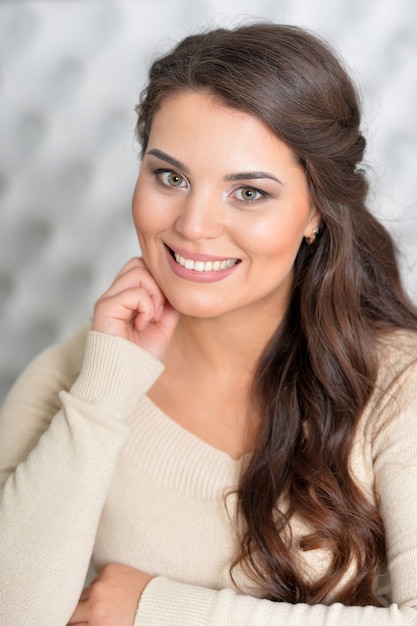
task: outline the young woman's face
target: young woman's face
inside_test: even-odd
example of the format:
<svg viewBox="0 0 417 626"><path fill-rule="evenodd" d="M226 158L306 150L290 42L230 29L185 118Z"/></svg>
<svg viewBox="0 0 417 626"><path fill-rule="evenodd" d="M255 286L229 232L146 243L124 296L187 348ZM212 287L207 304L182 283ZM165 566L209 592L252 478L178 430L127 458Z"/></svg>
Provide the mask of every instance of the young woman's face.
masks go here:
<svg viewBox="0 0 417 626"><path fill-rule="evenodd" d="M203 92L182 92L166 99L154 117L149 140L133 197L133 216L144 261L171 304L182 313L198 317L214 317L237 312L272 315L275 320L282 316L288 303L292 287L294 261L304 236L311 236L321 218L312 204L305 175L289 149L255 116L224 106Z"/></svg>

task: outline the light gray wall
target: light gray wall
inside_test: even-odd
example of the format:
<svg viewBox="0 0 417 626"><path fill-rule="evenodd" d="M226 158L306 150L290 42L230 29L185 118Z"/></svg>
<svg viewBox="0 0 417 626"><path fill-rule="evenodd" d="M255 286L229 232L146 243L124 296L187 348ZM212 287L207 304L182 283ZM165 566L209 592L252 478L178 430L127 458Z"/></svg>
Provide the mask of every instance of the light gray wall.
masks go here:
<svg viewBox="0 0 417 626"><path fill-rule="evenodd" d="M19 371L43 347L69 334L90 316L95 299L105 289L121 265L138 251L130 219L130 200L139 163L133 138L134 108L150 59L174 41L203 26L228 25L256 18L297 24L313 29L330 40L346 59L362 91L365 111L364 128L369 140L368 160L374 182L372 207L396 235L403 256L404 278L413 297L417 296L416 264L417 260L417 2L413 0L284 0L255 1L239 0L14 0L0 2L0 401Z"/></svg>

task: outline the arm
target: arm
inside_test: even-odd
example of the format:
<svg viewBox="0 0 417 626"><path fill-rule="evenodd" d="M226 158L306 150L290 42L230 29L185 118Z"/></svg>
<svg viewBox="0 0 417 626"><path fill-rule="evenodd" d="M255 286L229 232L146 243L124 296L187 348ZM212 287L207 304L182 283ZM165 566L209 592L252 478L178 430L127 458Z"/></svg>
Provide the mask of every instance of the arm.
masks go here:
<svg viewBox="0 0 417 626"><path fill-rule="evenodd" d="M143 393L151 386L162 370L161 361L178 317L165 300L141 261L136 258L122 270L109 291L97 305L94 320L96 328L88 337L81 371L77 379L75 359L62 357L68 347L52 349L36 360L18 382L9 397L0 416L0 474L2 487L0 506L0 623L15 626L38 624L56 626L67 624L78 600L84 582L100 516L120 450L130 433L126 422Z"/></svg>
<svg viewBox="0 0 417 626"><path fill-rule="evenodd" d="M0 524L0 622L8 625L41 624L56 626L66 624L79 597L84 581L102 508L120 449L130 432L124 420L131 412L139 396L143 394L161 372L162 364L132 343L120 338L92 332L88 336L84 362L80 376L69 391L60 391L62 407L52 419L50 425L25 459L27 451L46 424L36 419L38 412L45 421L45 414L52 409L55 401L42 391L44 385L50 393L50 378L55 377L57 349L50 351L33 364L18 383L5 405L0 423L0 436L4 450L1 459L8 477L1 492ZM20 441L14 441L13 429L19 433Z"/></svg>
<svg viewBox="0 0 417 626"><path fill-rule="evenodd" d="M372 405L364 422L368 428L362 441L368 452L367 463L369 462L380 500L386 533L393 602L388 608L362 607L346 607L337 602L330 606L318 605L275 603L249 596L238 595L231 589L217 590L180 582L161 576L153 578L129 566L108 565L98 579L86 590L71 623L88 620L90 624L101 624L100 620L95 620L95 609L115 618L109 624L120 625L120 617L129 605L130 621L122 622L131 626L138 596L142 592L134 626L176 626L214 626L233 625L264 626L268 623L289 626L330 626L334 625L389 626L411 626L417 624L416 601L416 493L417 465L415 454L417 439L415 420L417 366L413 365L387 390L378 406Z"/></svg>
<svg viewBox="0 0 417 626"><path fill-rule="evenodd" d="M372 410L370 420L370 436L372 443L372 459L375 483L386 533L388 566L392 592L392 605L386 608L364 607L346 607L340 604L309 606L305 604L291 605L284 603L277 603L237 594L231 589L215 590L193 586L161 577L154 578L144 589L134 626L170 625L195 626L221 626L225 624L232 626L264 626L268 624L291 626L350 626L357 624L363 626L415 626L417 622L417 402L417 365L413 364L398 377L383 396L380 405Z"/></svg>
<svg viewBox="0 0 417 626"><path fill-rule="evenodd" d="M372 626L417 626L417 612L410 606L402 606L392 605L387 608L365 607L347 607L337 603L329 606L317 605L277 603L248 596L237 595L231 588L217 591L176 582L159 576L150 581L142 595L134 626L224 626L264 626L268 625L285 626Z"/></svg>

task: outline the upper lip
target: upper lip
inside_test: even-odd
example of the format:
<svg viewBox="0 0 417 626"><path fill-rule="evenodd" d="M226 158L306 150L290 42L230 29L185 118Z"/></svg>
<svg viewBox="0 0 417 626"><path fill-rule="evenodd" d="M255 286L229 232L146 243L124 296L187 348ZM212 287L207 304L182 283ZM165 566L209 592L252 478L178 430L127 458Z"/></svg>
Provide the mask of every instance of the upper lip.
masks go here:
<svg viewBox="0 0 417 626"><path fill-rule="evenodd" d="M165 243L165 246L170 250L186 259L189 259L195 261L220 261L233 259L240 260L236 257L224 256L217 256L201 253L195 253L180 247L176 246L169 245Z"/></svg>

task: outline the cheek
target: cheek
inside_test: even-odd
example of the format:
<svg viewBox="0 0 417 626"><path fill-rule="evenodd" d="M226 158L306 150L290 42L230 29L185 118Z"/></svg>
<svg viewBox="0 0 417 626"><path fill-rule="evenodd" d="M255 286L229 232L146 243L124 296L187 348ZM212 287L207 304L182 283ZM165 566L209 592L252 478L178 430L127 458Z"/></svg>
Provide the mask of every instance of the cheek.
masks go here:
<svg viewBox="0 0 417 626"><path fill-rule="evenodd" d="M137 229L137 224L140 218L140 210L141 202L140 193L139 182L138 180L134 189L132 200L132 215L134 223Z"/></svg>
<svg viewBox="0 0 417 626"><path fill-rule="evenodd" d="M288 220L277 220L266 220L262 223L251 229L250 233L247 237L248 245L254 252L263 256L273 257L280 256L289 256L291 257L295 255L302 241L303 235L303 230L300 224L296 224Z"/></svg>
<svg viewBox="0 0 417 626"><path fill-rule="evenodd" d="M152 212L150 209L150 202L145 199L147 195L139 184L137 184L134 191L132 202L132 215L134 224L139 237L143 233L149 231L152 223Z"/></svg>
<svg viewBox="0 0 417 626"><path fill-rule="evenodd" d="M132 201L132 213L133 219L137 232L149 236L165 230L171 226L173 212L171 206L167 206L167 204L147 181L141 182L140 177L135 188Z"/></svg>
<svg viewBox="0 0 417 626"><path fill-rule="evenodd" d="M275 219L266 220L252 228L247 241L246 251L251 262L251 272L261 268L266 279L278 282L291 271L303 239L304 220L290 218L282 213L281 218L275 215Z"/></svg>

